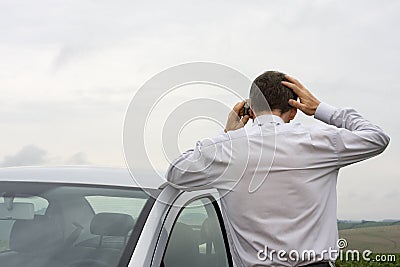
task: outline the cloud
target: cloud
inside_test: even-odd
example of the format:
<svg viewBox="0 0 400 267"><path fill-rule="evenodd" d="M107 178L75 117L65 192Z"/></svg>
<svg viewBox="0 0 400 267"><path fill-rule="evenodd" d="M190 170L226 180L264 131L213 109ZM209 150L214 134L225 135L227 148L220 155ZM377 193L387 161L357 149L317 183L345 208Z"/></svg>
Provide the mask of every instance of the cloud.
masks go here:
<svg viewBox="0 0 400 267"><path fill-rule="evenodd" d="M40 148L34 145L26 145L19 151L15 154L13 155L5 156L3 160L0 164L0 166L4 167L19 166L24 166L41 165L47 162L47 151Z"/></svg>
<svg viewBox="0 0 400 267"><path fill-rule="evenodd" d="M59 70L60 68L69 63L74 59L83 57L89 53L90 49L83 46L71 45L66 45L60 49L60 51L56 57L55 58L52 64L52 70L55 71Z"/></svg>
<svg viewBox="0 0 400 267"><path fill-rule="evenodd" d="M90 163L87 159L87 158L86 154L82 152L78 152L70 157L70 158L65 161L65 164L70 165L89 165Z"/></svg>
<svg viewBox="0 0 400 267"><path fill-rule="evenodd" d="M373 208L361 198L375 187L388 194L379 196L395 203L396 192L390 189L398 187L399 170L395 167L399 157L400 142L394 137L400 135L400 125L392 114L400 92L397 88L397 72L400 62L400 38L395 33L400 21L398 14L400 2L395 0L381 1L345 1L341 0L315 1L229 1L167 1L152 2L122 0L117 4L111 1L68 1L61 4L57 1L24 1L22 5L10 0L0 1L0 85L2 92L0 111L0 124L3 140L8 140L1 151L18 151L21 145L33 142L43 144L48 151L33 145L14 154L0 154L0 166L44 164L87 164L87 153L94 164L123 164L121 153L121 135L124 113L135 90L153 75L166 68L183 62L198 61L218 62L235 68L251 78L267 69L277 69L296 76L323 101L339 107L351 106L357 109L367 118L379 124L393 139L382 160L366 163L371 169L352 166L352 172L342 172L338 191L342 198L339 207L341 217L354 214L354 209L365 206L359 217L364 218L369 216L398 217L396 209L382 208L385 201ZM362 192L351 198L345 196L352 193L363 184Z"/></svg>
<svg viewBox="0 0 400 267"><path fill-rule="evenodd" d="M6 167L27 166L50 165L89 165L90 161L87 159L87 155L83 152L79 152L74 154L66 160L63 160L62 157L54 156L50 157L48 151L37 146L32 144L25 146L19 151L12 155L8 155L4 157L3 161L0 161L0 167Z"/></svg>

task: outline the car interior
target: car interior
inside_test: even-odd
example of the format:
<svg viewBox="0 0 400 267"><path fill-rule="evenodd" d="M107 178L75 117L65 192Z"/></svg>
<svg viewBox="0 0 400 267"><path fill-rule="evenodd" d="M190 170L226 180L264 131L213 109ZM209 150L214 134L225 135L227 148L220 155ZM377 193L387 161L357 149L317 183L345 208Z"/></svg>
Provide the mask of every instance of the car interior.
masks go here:
<svg viewBox="0 0 400 267"><path fill-rule="evenodd" d="M148 197L143 191L130 189L72 186L42 185L44 184L0 183L0 205L5 207L0 212L0 267L11 267L16 266L45 267L84 267L112 267L117 266L130 238L137 219ZM25 216L18 210L14 211L7 210L15 203L23 203L18 206L25 206ZM29 205L36 206L31 218L27 218L26 214L29 209ZM96 203L89 197L95 197Z"/></svg>
<svg viewBox="0 0 400 267"><path fill-rule="evenodd" d="M199 212L190 212L190 209L182 211L173 227L167 246L162 264L163 267L194 266L221 267L228 266L227 255L226 248L216 212L213 206L210 202L206 201L205 205L197 208Z"/></svg>
<svg viewBox="0 0 400 267"><path fill-rule="evenodd" d="M149 197L145 192L137 188L129 188L97 186L12 182L0 182L0 267L18 267L22 266L39 267L117 267L125 250L134 249L126 246L132 237L138 219L141 215L142 210ZM178 217L168 242L162 265L166 267L193 266L221 267L228 266L226 248L215 208L208 198L204 201L196 201L199 207L185 207Z"/></svg>

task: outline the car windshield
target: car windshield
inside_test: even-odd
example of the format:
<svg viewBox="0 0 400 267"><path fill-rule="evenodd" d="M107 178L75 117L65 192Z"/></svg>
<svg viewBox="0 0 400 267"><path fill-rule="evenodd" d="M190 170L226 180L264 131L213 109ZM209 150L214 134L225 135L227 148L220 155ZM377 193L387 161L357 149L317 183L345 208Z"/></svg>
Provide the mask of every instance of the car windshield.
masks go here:
<svg viewBox="0 0 400 267"><path fill-rule="evenodd" d="M128 261L133 251L143 226L138 221L144 221L155 199L139 188L84 185L15 182L0 182L0 266L14 267L12 266L51 267L63 266L78 267L82 266L109 267L118 266L120 261ZM153 196L158 194L158 190L152 190Z"/></svg>

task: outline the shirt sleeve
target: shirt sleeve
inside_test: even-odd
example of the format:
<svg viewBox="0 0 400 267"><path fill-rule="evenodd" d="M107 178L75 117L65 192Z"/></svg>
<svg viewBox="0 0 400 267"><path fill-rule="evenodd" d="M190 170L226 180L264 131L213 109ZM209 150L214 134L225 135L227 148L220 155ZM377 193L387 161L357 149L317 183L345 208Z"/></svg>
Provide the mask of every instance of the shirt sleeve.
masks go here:
<svg viewBox="0 0 400 267"><path fill-rule="evenodd" d="M219 188L221 185L222 175L229 163L229 148L219 144L229 138L227 134L223 133L211 139L207 139L198 141L193 149L190 149L183 153L170 164L166 174L167 181L173 186L186 191L196 190L210 188Z"/></svg>
<svg viewBox="0 0 400 267"><path fill-rule="evenodd" d="M314 117L319 120L331 125L338 127L334 132L334 148L338 158L338 167L342 167L353 163L358 162L377 155L383 152L389 144L390 139L388 135L384 133L381 128L365 119L354 109L339 109L322 102L317 109Z"/></svg>

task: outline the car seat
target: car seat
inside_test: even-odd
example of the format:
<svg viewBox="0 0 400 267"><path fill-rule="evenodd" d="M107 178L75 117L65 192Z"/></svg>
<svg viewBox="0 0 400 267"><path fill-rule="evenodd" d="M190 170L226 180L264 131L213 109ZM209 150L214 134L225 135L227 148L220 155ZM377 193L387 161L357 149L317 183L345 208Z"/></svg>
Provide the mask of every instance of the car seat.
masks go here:
<svg viewBox="0 0 400 267"><path fill-rule="evenodd" d="M53 219L43 215L35 215L34 220L16 220L11 229L9 244L10 250L0 254L0 266L28 266L32 267L55 266L59 265L57 261L52 257L63 244L64 240L62 226Z"/></svg>

